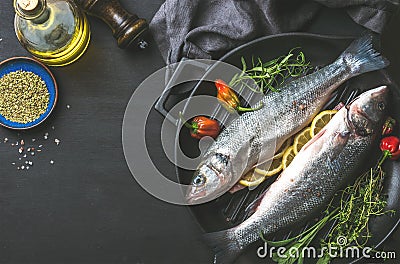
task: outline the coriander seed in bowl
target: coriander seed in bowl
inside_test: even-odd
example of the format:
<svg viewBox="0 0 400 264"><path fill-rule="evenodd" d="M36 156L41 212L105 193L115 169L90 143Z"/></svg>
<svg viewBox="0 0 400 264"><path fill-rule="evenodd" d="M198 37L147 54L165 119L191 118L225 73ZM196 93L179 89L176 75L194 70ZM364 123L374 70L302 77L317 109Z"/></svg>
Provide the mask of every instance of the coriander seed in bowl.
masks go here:
<svg viewBox="0 0 400 264"><path fill-rule="evenodd" d="M6 119L11 121L25 124L36 120L43 114L45 113L49 102L49 94L45 83L41 77L32 72L17 70L17 71L9 73L0 78L0 114L6 118Z"/></svg>
<svg viewBox="0 0 400 264"><path fill-rule="evenodd" d="M9 59L0 63L0 124L6 127L14 129L27 129L36 126L45 120L51 113L57 101L57 86L54 78L49 69L39 62L30 58L18 57Z"/></svg>

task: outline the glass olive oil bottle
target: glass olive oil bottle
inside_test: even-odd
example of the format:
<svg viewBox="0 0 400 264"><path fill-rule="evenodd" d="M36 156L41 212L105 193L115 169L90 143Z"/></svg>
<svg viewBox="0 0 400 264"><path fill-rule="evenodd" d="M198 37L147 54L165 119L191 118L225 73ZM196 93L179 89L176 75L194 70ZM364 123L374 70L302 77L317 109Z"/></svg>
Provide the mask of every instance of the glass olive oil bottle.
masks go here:
<svg viewBox="0 0 400 264"><path fill-rule="evenodd" d="M62 66L67 65L77 60L85 51L89 43L90 37L90 31L88 22L85 15L72 0L14 0L14 6L16 13L14 25L16 34L22 46L32 54L37 59L50 66Z"/></svg>

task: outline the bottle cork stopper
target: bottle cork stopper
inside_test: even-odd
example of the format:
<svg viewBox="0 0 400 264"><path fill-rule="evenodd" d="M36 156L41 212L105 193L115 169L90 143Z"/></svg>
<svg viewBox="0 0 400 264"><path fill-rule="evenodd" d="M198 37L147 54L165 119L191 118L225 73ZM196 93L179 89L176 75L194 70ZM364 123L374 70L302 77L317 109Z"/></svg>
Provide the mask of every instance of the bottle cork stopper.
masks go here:
<svg viewBox="0 0 400 264"><path fill-rule="evenodd" d="M38 5L39 4L39 0L17 0L17 3L20 8L25 11L31 11L35 9Z"/></svg>

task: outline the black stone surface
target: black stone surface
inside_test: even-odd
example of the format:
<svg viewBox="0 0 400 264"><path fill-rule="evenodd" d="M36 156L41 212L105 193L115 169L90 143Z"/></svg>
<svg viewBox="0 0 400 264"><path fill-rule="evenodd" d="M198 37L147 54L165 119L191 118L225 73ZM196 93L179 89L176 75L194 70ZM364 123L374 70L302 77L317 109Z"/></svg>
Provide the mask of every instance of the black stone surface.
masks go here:
<svg viewBox="0 0 400 264"><path fill-rule="evenodd" d="M154 198L143 190L132 177L124 160L121 139L122 121L126 105L133 91L147 76L165 65L154 43L145 51L139 52L119 49L108 27L98 19L90 18L92 33L91 43L85 55L74 64L60 68L51 68L59 84L59 99L57 107L48 120L37 128L20 133L0 127L0 263L203 263L212 263L213 254L201 239L201 232L195 220L186 208L165 203ZM11 1L0 1L0 61L13 56L30 56L19 44L15 35L13 24L14 13ZM389 70L399 83L400 62L398 25L400 21L398 14L383 35L382 50L392 63ZM174 168L165 158L159 144L159 127L163 117L154 111L149 118L148 140L152 154L160 170L174 176ZM310 30L315 32L336 33L345 33L361 31L356 25L346 26L352 22L345 19L342 10L337 10L319 18L322 22ZM27 171L18 171L12 162L20 162L18 148L9 144L23 138L27 144L42 145L43 151L30 158L35 164ZM149 21L163 1L136 1L120 0L126 8ZM387 244L387 249L394 250L395 244L399 244L400 236L399 231ZM55 138L62 140L58 147L54 142ZM44 133L49 133L49 140L43 140ZM7 144L2 143L6 137L10 140Z"/></svg>

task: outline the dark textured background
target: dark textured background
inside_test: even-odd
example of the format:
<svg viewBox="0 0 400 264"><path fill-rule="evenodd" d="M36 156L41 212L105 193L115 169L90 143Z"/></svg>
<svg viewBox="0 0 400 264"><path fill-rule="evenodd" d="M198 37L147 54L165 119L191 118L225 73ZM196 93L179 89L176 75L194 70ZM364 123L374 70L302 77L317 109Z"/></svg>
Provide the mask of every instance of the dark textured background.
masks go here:
<svg viewBox="0 0 400 264"><path fill-rule="evenodd" d="M28 171L19 171L10 163L18 160L17 148L4 143L0 143L0 263L203 263L211 263L213 253L201 242L201 232L187 208L167 204L152 197L138 186L129 172L122 152L121 133L124 110L133 91L147 76L164 65L157 48L153 45L144 52L126 51L118 49L108 27L99 20L90 18L92 33L91 43L85 55L74 64L64 67L51 69L59 83L59 102L51 117L43 124L22 134L0 127L0 142L6 137L11 141L36 139L44 145L42 152L31 159L36 164ZM11 1L1 1L0 9L0 61L13 56L30 56L19 44L14 34L13 23L14 14ZM324 33L349 34L362 31L348 19L341 10L323 12L309 31ZM400 19L398 14L383 35L382 51L393 62L389 70L398 82L400 69L400 42L398 28ZM174 168L165 160L158 144L158 127L163 118L154 112L149 119L150 126L148 138L153 157L161 170L170 175L174 174ZM163 1L136 1L120 0L126 8L149 20ZM391 251L400 241L400 235L398 231L384 248ZM60 139L61 143L58 147L53 143L54 138ZM49 132L49 140L45 141L42 135ZM54 160L55 164L51 166L49 160ZM72 108L66 109L68 103Z"/></svg>

